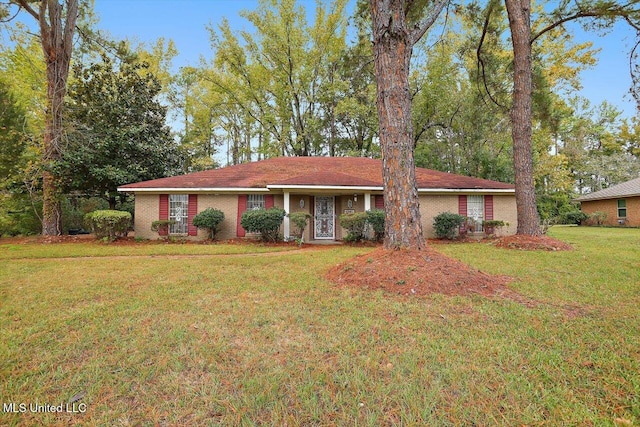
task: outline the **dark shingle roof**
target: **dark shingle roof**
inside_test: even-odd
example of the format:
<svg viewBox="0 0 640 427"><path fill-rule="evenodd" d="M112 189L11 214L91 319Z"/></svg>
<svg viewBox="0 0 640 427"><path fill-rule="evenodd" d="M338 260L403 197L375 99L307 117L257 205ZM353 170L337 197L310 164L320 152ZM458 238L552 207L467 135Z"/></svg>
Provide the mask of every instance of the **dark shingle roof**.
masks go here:
<svg viewBox="0 0 640 427"><path fill-rule="evenodd" d="M343 186L366 187L382 187L382 161L377 159L354 157L279 157L271 159L231 166L183 175L129 184L119 187L121 191L151 190L155 188L162 189L205 189L264 188L268 186ZM420 168L416 168L416 176L419 189L488 189L513 190L514 186L510 184Z"/></svg>
<svg viewBox="0 0 640 427"><path fill-rule="evenodd" d="M611 187L582 196L576 199L578 201L582 201L599 200L626 197L640 196L640 177L615 185Z"/></svg>

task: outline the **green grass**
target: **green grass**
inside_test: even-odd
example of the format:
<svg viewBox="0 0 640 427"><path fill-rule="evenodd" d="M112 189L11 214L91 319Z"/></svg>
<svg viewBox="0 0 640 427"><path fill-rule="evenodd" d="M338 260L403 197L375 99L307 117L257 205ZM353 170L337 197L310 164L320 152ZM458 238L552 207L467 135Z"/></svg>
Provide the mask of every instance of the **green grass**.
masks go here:
<svg viewBox="0 0 640 427"><path fill-rule="evenodd" d="M123 245L90 241L78 243L41 244L25 243L4 243L0 239L0 260L6 260L26 258L52 258L103 257L124 256L122 257L141 256L172 255L216 255L261 253L294 250L299 248L295 246L271 246L258 243L252 244L230 244L226 243L200 244L163 243L146 241L133 245Z"/></svg>
<svg viewBox="0 0 640 427"><path fill-rule="evenodd" d="M0 425L366 425L613 425L616 418L640 423L640 230L553 228L552 235L574 244L575 251L545 253L504 250L485 244L437 245L437 249L488 272L513 276L512 288L543 303L532 309L511 301L435 295L421 299L336 287L321 277L333 265L370 249L345 247L259 256L155 257L100 257L130 251L131 247L92 245L90 258L69 259L78 249L71 245L27 245L21 256L0 263L0 394L3 402L59 404L84 391L85 414L0 413ZM202 254L198 245L184 245L186 253Z"/></svg>

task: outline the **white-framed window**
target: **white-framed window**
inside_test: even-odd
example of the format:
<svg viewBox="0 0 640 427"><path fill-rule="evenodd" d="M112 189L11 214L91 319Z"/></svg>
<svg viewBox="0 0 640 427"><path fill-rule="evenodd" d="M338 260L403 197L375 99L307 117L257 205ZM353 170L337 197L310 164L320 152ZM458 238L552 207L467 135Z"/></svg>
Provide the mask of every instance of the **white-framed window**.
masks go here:
<svg viewBox="0 0 640 427"><path fill-rule="evenodd" d="M169 197L169 220L176 221L170 225L169 234L187 234L188 228L188 195L184 194L171 194Z"/></svg>
<svg viewBox="0 0 640 427"><path fill-rule="evenodd" d="M482 232L483 228L482 223L484 219L484 195L468 195L467 198L467 216L473 224L475 232Z"/></svg>
<svg viewBox="0 0 640 427"><path fill-rule="evenodd" d="M265 200L265 196L260 194L250 194L248 195L247 196L247 210L251 210L264 209L266 208Z"/></svg>
<svg viewBox="0 0 640 427"><path fill-rule="evenodd" d="M617 202L617 207L618 217L621 218L626 218L627 216L627 208L626 199L618 199Z"/></svg>

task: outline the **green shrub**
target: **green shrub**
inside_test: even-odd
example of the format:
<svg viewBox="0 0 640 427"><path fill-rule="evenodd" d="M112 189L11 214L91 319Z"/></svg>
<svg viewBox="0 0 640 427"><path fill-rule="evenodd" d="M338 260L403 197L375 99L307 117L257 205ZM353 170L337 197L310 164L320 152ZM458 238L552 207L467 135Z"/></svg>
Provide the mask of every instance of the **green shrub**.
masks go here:
<svg viewBox="0 0 640 427"><path fill-rule="evenodd" d="M105 238L111 241L115 240L118 236L125 236L131 224L131 214L128 212L112 210L98 210L85 215L85 222L97 238L101 239Z"/></svg>
<svg viewBox="0 0 640 427"><path fill-rule="evenodd" d="M344 228L348 230L347 236L344 237L344 240L348 242L356 242L364 239L364 236L367 219L367 215L364 211L351 214L344 214L340 215L339 220L340 225Z"/></svg>
<svg viewBox="0 0 640 427"><path fill-rule="evenodd" d="M19 235L32 235L39 234L42 230L42 224L40 218L42 207L42 202L31 199L28 194L16 193L12 194L0 192L0 235L12 236Z"/></svg>
<svg viewBox="0 0 640 427"><path fill-rule="evenodd" d="M262 241L269 241L273 242L277 241L279 236L278 232L286 213L282 208L274 207L267 210L263 209L254 210L250 210L243 213L241 219L241 225L246 231L251 232L260 233Z"/></svg>
<svg viewBox="0 0 640 427"><path fill-rule="evenodd" d="M208 229L212 240L215 239L215 236L220 227L220 225L224 219L224 213L220 210L212 208L209 208L197 214L193 219L193 225L200 229Z"/></svg>
<svg viewBox="0 0 640 427"><path fill-rule="evenodd" d="M486 236L487 235L488 236L496 234L496 230L498 230L505 226L506 226L510 225L508 223L502 220L483 220L482 225Z"/></svg>
<svg viewBox="0 0 640 427"><path fill-rule="evenodd" d="M307 226L309 221L313 217L309 213L301 212L296 212L288 214L290 222L293 227L293 236L297 239L302 239L305 230Z"/></svg>
<svg viewBox="0 0 640 427"><path fill-rule="evenodd" d="M176 223L176 221L174 220L157 220L152 222L151 226L151 230L160 234L161 235L168 235L169 229L170 226Z"/></svg>
<svg viewBox="0 0 640 427"><path fill-rule="evenodd" d="M573 224L580 225L588 219L588 215L580 210L574 210L565 212L560 215L560 222L563 224Z"/></svg>
<svg viewBox="0 0 640 427"><path fill-rule="evenodd" d="M589 215L587 219L586 220L587 225L598 226L604 225L605 222L607 217L607 212L597 211Z"/></svg>
<svg viewBox="0 0 640 427"><path fill-rule="evenodd" d="M456 214L449 212L443 212L436 216L433 223L436 235L438 238L442 238L451 239L455 238L457 229L466 221L466 217Z"/></svg>
<svg viewBox="0 0 640 427"><path fill-rule="evenodd" d="M374 234L374 240L378 242L384 239L385 231L385 211L382 209L374 209L366 212L366 220L368 224L372 227Z"/></svg>
<svg viewBox="0 0 640 427"><path fill-rule="evenodd" d="M78 229L82 229L84 225L84 218L86 214L98 210L108 210L109 206L106 200L96 197L87 198L77 197L65 197L62 201L63 232L67 233L69 230Z"/></svg>

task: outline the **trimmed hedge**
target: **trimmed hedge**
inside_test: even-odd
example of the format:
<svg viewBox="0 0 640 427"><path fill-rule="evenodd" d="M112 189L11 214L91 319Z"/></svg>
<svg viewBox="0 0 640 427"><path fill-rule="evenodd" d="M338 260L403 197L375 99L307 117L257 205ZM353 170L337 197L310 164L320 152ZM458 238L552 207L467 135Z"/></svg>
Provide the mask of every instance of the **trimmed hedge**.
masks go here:
<svg viewBox="0 0 640 427"><path fill-rule="evenodd" d="M112 210L98 210L85 215L85 222L98 239L106 238L110 241L114 241L117 237L126 236L128 230L131 224L132 217L130 213L128 212Z"/></svg>
<svg viewBox="0 0 640 427"><path fill-rule="evenodd" d="M434 217L434 221L433 223L436 235L439 238L453 239L456 235L457 229L466 221L466 217L461 215L448 212L443 212Z"/></svg>
<svg viewBox="0 0 640 427"><path fill-rule="evenodd" d="M264 209L250 210L243 213L241 219L241 225L247 232L260 233L262 241L274 242L278 241L279 235L279 229L285 217L286 213L283 208L273 207L267 210Z"/></svg>
<svg viewBox="0 0 640 427"><path fill-rule="evenodd" d="M367 221L367 212L358 212L351 214L344 214L340 215L339 220L340 225L344 228L348 230L348 234L344 238L345 241L350 242L357 242L363 240L365 236L365 229Z"/></svg>
<svg viewBox="0 0 640 427"><path fill-rule="evenodd" d="M215 239L215 234L220 230L220 225L224 219L224 213L220 210L212 208L208 208L201 212L196 215L193 219L193 225L200 229L205 229L209 230L211 240Z"/></svg>

